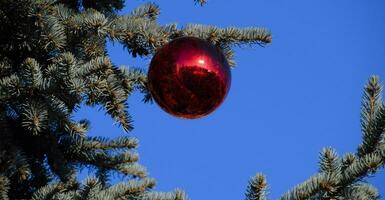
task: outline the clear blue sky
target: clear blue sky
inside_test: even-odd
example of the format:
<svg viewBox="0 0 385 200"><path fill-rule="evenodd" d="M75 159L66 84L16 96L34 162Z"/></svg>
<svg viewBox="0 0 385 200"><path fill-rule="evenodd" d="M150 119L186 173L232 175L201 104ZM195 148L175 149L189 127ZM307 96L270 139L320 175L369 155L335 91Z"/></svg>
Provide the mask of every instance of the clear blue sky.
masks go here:
<svg viewBox="0 0 385 200"><path fill-rule="evenodd" d="M257 172L262 172L267 176L271 199L276 199L284 192L306 179L318 171L318 156L323 147L332 146L341 154L355 150L361 139L360 126L360 105L363 87L370 74L378 74L385 82L385 1L379 0L366 1L350 0L295 0L291 1L251 0L224 1L218 0L210 0L208 5L203 7L195 6L192 0L179 0L177 1L155 1L161 8L160 24L177 22L180 27L188 23L196 23L216 25L221 27L234 26L242 27L259 26L269 28L273 34L273 43L264 48L244 46L236 49L237 66L232 72L232 86L226 100L219 109L206 118L195 120L184 120L172 117L164 112L155 104L142 104L141 95L137 93L129 99L130 111L134 118L135 130L129 134L140 139L139 153L141 157L140 163L146 166L151 176L157 179L157 190L168 191L178 187L184 189L190 198L196 200L223 199L228 200L243 199L248 179ZM126 134L98 109L83 108L76 114L76 118L86 117L91 120L91 135L114 137ZM141 59L132 59L120 45L109 45L109 52L114 63L120 65L140 66L146 69L151 58ZM383 169L375 178L371 178L370 182L376 185L383 196L385 196L385 173ZM136 6L146 2L141 0L129 0L126 7L122 13L127 13Z"/></svg>

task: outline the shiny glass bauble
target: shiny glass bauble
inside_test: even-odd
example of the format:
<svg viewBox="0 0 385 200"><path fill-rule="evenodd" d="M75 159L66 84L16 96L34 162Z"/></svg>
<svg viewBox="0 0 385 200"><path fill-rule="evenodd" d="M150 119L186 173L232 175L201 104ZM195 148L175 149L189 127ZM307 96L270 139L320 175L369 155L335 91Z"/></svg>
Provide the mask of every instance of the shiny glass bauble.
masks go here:
<svg viewBox="0 0 385 200"><path fill-rule="evenodd" d="M171 114L178 117L191 119L203 117L215 110L223 101L229 90L231 82L231 74L228 62L221 50L207 41L193 37L181 37L172 41L158 49L151 62L148 74L148 79L149 89L155 101L162 109Z"/></svg>

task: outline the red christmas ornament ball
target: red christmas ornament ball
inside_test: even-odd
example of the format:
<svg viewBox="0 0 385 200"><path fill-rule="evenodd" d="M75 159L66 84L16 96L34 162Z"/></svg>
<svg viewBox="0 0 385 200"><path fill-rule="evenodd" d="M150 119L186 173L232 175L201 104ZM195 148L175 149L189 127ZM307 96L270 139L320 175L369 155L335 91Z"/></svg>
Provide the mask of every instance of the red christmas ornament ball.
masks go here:
<svg viewBox="0 0 385 200"><path fill-rule="evenodd" d="M193 37L183 37L173 40L159 49L152 59L148 74L148 79L149 89L154 99L163 110L174 116L183 118L192 119L199 118L207 115L213 111L222 103L228 92L231 84L231 74L228 62L221 50L205 40Z"/></svg>

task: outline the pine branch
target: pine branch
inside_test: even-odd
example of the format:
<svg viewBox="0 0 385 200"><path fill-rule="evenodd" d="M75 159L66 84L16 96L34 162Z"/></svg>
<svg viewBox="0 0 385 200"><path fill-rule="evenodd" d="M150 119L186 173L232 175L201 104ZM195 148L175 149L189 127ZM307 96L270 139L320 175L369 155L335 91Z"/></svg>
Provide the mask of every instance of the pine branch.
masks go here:
<svg viewBox="0 0 385 200"><path fill-rule="evenodd" d="M164 200L186 200L187 198L184 192L180 190L176 190L175 192L147 192L142 195L137 199L140 200L151 200L155 199Z"/></svg>
<svg viewBox="0 0 385 200"><path fill-rule="evenodd" d="M27 58L24 62L21 67L22 67L20 71L20 75L22 79L24 84L23 86L32 89L41 89L42 87L42 76L41 69L37 61L31 58Z"/></svg>
<svg viewBox="0 0 385 200"><path fill-rule="evenodd" d="M106 91L109 94L103 101L106 112L112 116L123 128L126 132L131 131L133 128L132 123L132 119L128 112L127 111L126 94L119 86L107 84Z"/></svg>
<svg viewBox="0 0 385 200"><path fill-rule="evenodd" d="M355 162L357 158L355 154L351 153L347 153L347 155L346 153L342 159L341 171L344 171Z"/></svg>
<svg viewBox="0 0 385 200"><path fill-rule="evenodd" d="M366 155L354 161L343 173L342 179L341 181L343 185L341 186L346 186L356 182L369 175L374 173L379 169L385 165L385 148L382 148L375 152Z"/></svg>
<svg viewBox="0 0 385 200"><path fill-rule="evenodd" d="M334 149L330 148L324 148L320 156L320 172L327 173L339 173L341 169L341 163Z"/></svg>
<svg viewBox="0 0 385 200"><path fill-rule="evenodd" d="M48 185L47 185L41 188L34 193L32 197L32 200L43 200L64 199L75 199L76 197L76 193L72 191L75 191L79 189L77 183L71 182L66 183L60 182L57 183L55 183Z"/></svg>
<svg viewBox="0 0 385 200"><path fill-rule="evenodd" d="M110 194L113 198L114 199L118 199L126 197L136 198L140 197L142 193L147 191L152 188L155 187L155 180L146 178L139 181L128 181L127 183L123 183L117 184L106 189L106 193Z"/></svg>
<svg viewBox="0 0 385 200"><path fill-rule="evenodd" d="M382 87L379 82L378 77L372 76L365 88L362 107L362 116L363 142L358 149L357 156L351 153L347 154L340 160L334 150L328 148L323 150L320 160L320 172L281 197L286 200L293 199L337 199L344 196L348 199L376 199L378 196L374 189L366 186L362 186L358 183L368 176L375 173L381 168L385 166L385 153L384 130L385 118L383 110L384 106L381 99L381 95Z"/></svg>
<svg viewBox="0 0 385 200"><path fill-rule="evenodd" d="M138 177L146 177L147 173L145 168L140 165L135 163L139 158L137 154L130 151L129 149L133 148L137 145L137 141L133 139L127 139L119 138L115 140L103 142L103 139L97 138L79 138L67 137L62 139L61 145L67 149L63 149L64 153L70 159L67 161L72 162L76 161L83 165L90 165L106 170L114 170L125 175L128 175ZM109 150L115 150L114 154ZM121 151L117 150L121 149Z"/></svg>
<svg viewBox="0 0 385 200"><path fill-rule="evenodd" d="M118 41L123 44L124 48L128 50L134 57L138 56L146 56L150 54L154 53L156 48L160 47L168 41L170 33L168 29L160 26L154 21L148 20L143 18L139 18L130 16L121 16L114 19L111 23L110 31L108 36L113 40Z"/></svg>
<svg viewBox="0 0 385 200"><path fill-rule="evenodd" d="M329 150L324 150L323 156L321 158L321 166L322 172L312 177L303 183L297 186L289 192L283 195L282 200L299 200L312 198L313 196L317 195L322 199L337 199L341 194L343 189L355 184L370 174L372 174L385 165L385 146L378 151L368 154L361 158L355 159L352 154L348 154L345 158L343 162L345 166L340 174L337 170L341 168L336 164L339 162L334 153ZM329 171L336 168L337 172Z"/></svg>
<svg viewBox="0 0 385 200"><path fill-rule="evenodd" d="M334 149L330 148L324 148L321 154L320 159L320 173L327 174L334 176L336 176L336 178L341 179L341 171L342 165L341 161L338 157L337 154ZM321 196L323 200L324 199L337 199L339 195L338 193L339 185L335 184L333 185L329 185L327 189L327 190L318 193L318 196Z"/></svg>
<svg viewBox="0 0 385 200"><path fill-rule="evenodd" d="M8 194L10 188L9 186L10 182L8 178L4 176L0 175L0 200L7 200L9 199Z"/></svg>
<svg viewBox="0 0 385 200"><path fill-rule="evenodd" d="M96 178L92 177L90 177L85 180L84 187L81 189L78 197L77 200L90 199L98 199L100 194L101 189L102 191L102 186L100 182Z"/></svg>
<svg viewBox="0 0 385 200"><path fill-rule="evenodd" d="M57 193L64 189L62 185L62 184L58 183L60 184L51 184L46 186L42 188L41 188L33 194L32 200L49 200L53 199L53 196Z"/></svg>
<svg viewBox="0 0 385 200"><path fill-rule="evenodd" d="M141 18L147 18L151 20L156 20L158 15L160 14L160 10L159 6L153 3L146 3L138 7L131 12L131 16Z"/></svg>
<svg viewBox="0 0 385 200"><path fill-rule="evenodd" d="M47 127L48 116L47 111L44 107L44 106L36 102L32 102L29 104L24 104L22 108L22 120L21 125L33 135L37 135L44 131Z"/></svg>
<svg viewBox="0 0 385 200"><path fill-rule="evenodd" d="M195 25L190 25L180 30L176 30L176 25L160 26L154 21L150 21L142 18L138 18L129 14L128 16L117 17L112 21L109 33L109 37L113 40L116 40L122 43L134 57L138 55L141 56L145 56L154 53L156 49L172 39L183 36L195 36L209 41L221 47L225 47L232 45L254 44L263 45L271 43L272 39L271 33L265 29L261 28L248 28L242 29L231 27L222 29L213 26Z"/></svg>
<svg viewBox="0 0 385 200"><path fill-rule="evenodd" d="M70 183L62 183L62 182L54 184L41 188L34 194L33 198L34 200L55 199L64 199L87 200L106 200L127 199L150 200L156 199L163 200L185 200L186 198L185 194L181 191L177 190L174 192L149 192L148 190L155 186L155 182L153 179L133 180L123 183L117 184L113 186L105 188L101 186L100 180L93 177L85 179L83 186L79 187Z"/></svg>
<svg viewBox="0 0 385 200"><path fill-rule="evenodd" d="M233 27L223 28L219 28L212 26L201 25L195 24L190 24L181 30L180 35L193 36L205 39L215 44L230 44L234 45L249 44L257 44L262 45L267 44L272 42L272 38L271 33L267 30L263 28L246 28L242 29Z"/></svg>
<svg viewBox="0 0 385 200"><path fill-rule="evenodd" d="M380 198L379 194L376 188L370 185L366 184L356 184L349 187L345 188L343 193L346 200L379 200Z"/></svg>
<svg viewBox="0 0 385 200"><path fill-rule="evenodd" d="M267 185L265 176L264 176L261 174L257 174L256 176L252 177L249 183L246 194L246 199L249 200L267 200L266 189Z"/></svg>
<svg viewBox="0 0 385 200"><path fill-rule="evenodd" d="M371 153L377 149L379 143L384 136L385 126L385 104L382 103L381 94L383 88L379 81L379 78L373 75L369 80L366 86L363 98L361 116L361 120L363 136L363 141L360 145L357 153L360 158L367 154Z"/></svg>
<svg viewBox="0 0 385 200"><path fill-rule="evenodd" d="M47 49L51 50L56 49L63 49L66 44L66 36L64 28L61 23L60 24L58 20L55 16L46 15L42 20L44 23L42 32L43 31L44 32L43 37L43 42L45 43L44 48Z"/></svg>
<svg viewBox="0 0 385 200"><path fill-rule="evenodd" d="M22 87L21 84L19 77L15 74L11 74L10 76L2 77L0 80L0 100L5 103L5 102L9 102L11 99L19 97L20 94L22 89L20 88Z"/></svg>
<svg viewBox="0 0 385 200"><path fill-rule="evenodd" d="M288 192L284 194L281 198L281 200L303 200L308 199L312 197L322 191L330 193L334 193L335 189L338 185L339 181L339 175L337 174L324 173L320 173L313 176L304 182L296 186L295 188Z"/></svg>
<svg viewBox="0 0 385 200"><path fill-rule="evenodd" d="M116 151L122 149L127 149L127 150L135 148L138 146L138 140L133 138L121 137L114 139L108 139L100 137L88 137L88 139L83 141L84 148L96 150L94 149L107 150L114 150Z"/></svg>
<svg viewBox="0 0 385 200"><path fill-rule="evenodd" d="M85 78L90 75L93 74L97 74L101 72L104 72L106 75L112 73L111 71L112 69L112 64L109 58L104 56L100 56L93 59L86 63L85 63L76 69L74 69L74 76L78 78Z"/></svg>

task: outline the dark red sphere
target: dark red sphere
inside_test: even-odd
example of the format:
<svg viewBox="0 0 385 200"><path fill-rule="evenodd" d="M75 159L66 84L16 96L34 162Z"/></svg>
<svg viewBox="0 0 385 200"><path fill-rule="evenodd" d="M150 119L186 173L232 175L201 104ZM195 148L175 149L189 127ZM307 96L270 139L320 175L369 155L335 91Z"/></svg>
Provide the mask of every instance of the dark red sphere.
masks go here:
<svg viewBox="0 0 385 200"><path fill-rule="evenodd" d="M216 109L223 101L229 90L231 82L231 74L228 62L221 50L205 40L193 37L182 37L174 40L160 48L153 57L149 68L148 77L149 88L153 97L163 110L177 117L192 119L202 117L207 115Z"/></svg>

